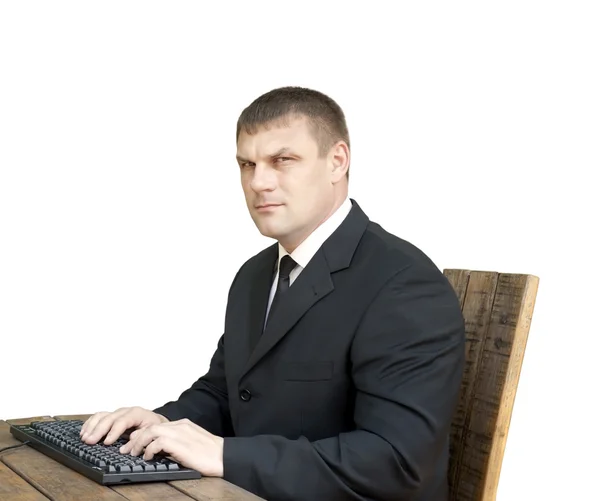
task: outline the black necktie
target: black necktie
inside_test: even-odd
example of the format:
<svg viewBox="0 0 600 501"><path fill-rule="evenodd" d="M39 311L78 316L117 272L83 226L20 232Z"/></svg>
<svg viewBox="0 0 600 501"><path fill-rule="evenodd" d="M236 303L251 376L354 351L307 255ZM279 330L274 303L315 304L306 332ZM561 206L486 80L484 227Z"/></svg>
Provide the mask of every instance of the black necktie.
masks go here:
<svg viewBox="0 0 600 501"><path fill-rule="evenodd" d="M281 296L290 286L290 274L297 264L289 255L285 255L280 261L278 281L275 295L272 302L267 320L271 318L273 312L279 301Z"/></svg>

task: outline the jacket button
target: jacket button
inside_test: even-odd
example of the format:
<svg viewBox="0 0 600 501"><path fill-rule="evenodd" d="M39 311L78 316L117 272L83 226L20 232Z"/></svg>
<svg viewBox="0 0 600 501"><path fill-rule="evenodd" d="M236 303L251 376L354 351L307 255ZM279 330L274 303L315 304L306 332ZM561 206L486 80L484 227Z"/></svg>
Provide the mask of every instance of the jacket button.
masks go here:
<svg viewBox="0 0 600 501"><path fill-rule="evenodd" d="M248 402L251 398L251 394L249 390L245 389L240 392L240 396L241 400Z"/></svg>

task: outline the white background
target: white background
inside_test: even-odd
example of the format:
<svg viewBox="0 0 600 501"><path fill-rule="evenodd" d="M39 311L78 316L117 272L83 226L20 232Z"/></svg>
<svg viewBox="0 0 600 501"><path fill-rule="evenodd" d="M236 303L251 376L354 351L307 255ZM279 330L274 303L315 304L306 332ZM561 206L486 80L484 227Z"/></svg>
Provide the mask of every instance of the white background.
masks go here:
<svg viewBox="0 0 600 501"><path fill-rule="evenodd" d="M374 221L424 250L440 267L536 274L541 282L506 450L498 500L598 499L598 347L598 183L600 124L600 17L592 2L450 2L395 6L392 2L211 2L31 2L20 0L0 3L0 418L110 410L127 405L157 406L175 397L205 372L223 325L226 296L232 277L247 258L273 242L259 235L246 211L235 158L235 124L240 111L261 93L282 85L304 85L330 94L346 111L352 142L350 194Z"/></svg>

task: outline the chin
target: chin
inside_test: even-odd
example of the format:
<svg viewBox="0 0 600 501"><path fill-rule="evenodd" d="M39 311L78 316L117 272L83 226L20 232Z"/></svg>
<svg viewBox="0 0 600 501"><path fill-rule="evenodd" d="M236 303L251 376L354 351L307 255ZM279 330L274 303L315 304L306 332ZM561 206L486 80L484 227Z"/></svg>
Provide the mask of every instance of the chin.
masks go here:
<svg viewBox="0 0 600 501"><path fill-rule="evenodd" d="M260 220L260 217L254 219L255 224L258 230L263 236L271 238L276 238L277 233L271 225Z"/></svg>
<svg viewBox="0 0 600 501"><path fill-rule="evenodd" d="M260 233L264 236L269 238L276 239L276 240L280 237L280 233L272 230L259 228Z"/></svg>

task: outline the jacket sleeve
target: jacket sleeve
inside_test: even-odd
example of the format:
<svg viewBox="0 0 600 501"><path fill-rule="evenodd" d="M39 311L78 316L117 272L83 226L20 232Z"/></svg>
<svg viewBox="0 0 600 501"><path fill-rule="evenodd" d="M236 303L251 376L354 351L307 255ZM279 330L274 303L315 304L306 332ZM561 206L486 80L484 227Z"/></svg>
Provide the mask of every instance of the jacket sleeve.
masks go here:
<svg viewBox="0 0 600 501"><path fill-rule="evenodd" d="M304 500L354 500L358 501L412 499L428 481L446 454L451 421L458 399L464 363L464 321L456 294L440 270L412 265L395 274L379 292L364 315L355 335L350 355L356 395L354 410L355 429L346 433L312 442L304 438L292 440L270 435L225 438L224 446L224 478L267 499Z"/></svg>
<svg viewBox="0 0 600 501"><path fill-rule="evenodd" d="M171 421L187 418L198 425L215 435L223 437L234 435L229 406L225 367L224 334L219 339L216 350L211 360L208 372L201 377L182 393L176 401L171 401L152 411L164 416ZM229 289L228 300L242 269L241 267L236 274Z"/></svg>
<svg viewBox="0 0 600 501"><path fill-rule="evenodd" d="M222 335L218 342L217 348L212 358L208 372L182 393L176 401L171 401L158 408L154 409L155 412L166 417L171 421L186 418L212 433L222 437L232 435L233 433L229 408L227 386L225 377L224 356L224 335Z"/></svg>

